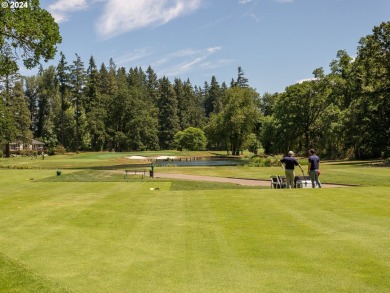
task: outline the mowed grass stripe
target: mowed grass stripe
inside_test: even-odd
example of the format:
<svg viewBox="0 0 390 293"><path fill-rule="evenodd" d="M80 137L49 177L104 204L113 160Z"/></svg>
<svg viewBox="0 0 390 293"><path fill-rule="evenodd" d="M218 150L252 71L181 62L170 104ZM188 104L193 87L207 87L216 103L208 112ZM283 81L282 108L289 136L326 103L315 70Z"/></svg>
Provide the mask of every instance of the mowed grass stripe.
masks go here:
<svg viewBox="0 0 390 293"><path fill-rule="evenodd" d="M11 246L6 251L15 249L19 252L17 257L35 265L40 263L43 269L54 272L61 266L60 277L66 276L73 278L75 274L79 277L80 269L87 274L93 271L98 263L93 263L101 258L96 255L102 252L111 263L116 261L115 255L121 250L116 245L121 246L127 234L131 231L133 222L139 220L142 213L142 206L146 205L148 196L143 196L141 200L136 200L140 194L149 191L149 187L142 183L115 183L102 183L98 184L86 183L66 183L66 191L63 184L45 183L45 193L43 197L41 184L30 184L32 194L24 197L24 205L14 206L12 201L9 206L2 205L3 216L6 220L1 223L2 231L9 233L8 241ZM161 189L169 189L169 183L159 184ZM96 278L103 283L105 273ZM15 210L9 209L15 207L20 212L15 214ZM99 265L102 270L106 266ZM91 281L87 278L87 283Z"/></svg>
<svg viewBox="0 0 390 293"><path fill-rule="evenodd" d="M259 260L269 259L272 264L279 259L285 261L287 256L296 260L287 263L306 269L307 278L310 274L313 282L318 286L317 279L324 274L329 276L334 273L334 280L353 280L356 273L362 276L361 282L354 280L358 291L370 290L368 286L364 289L364 283L370 275L370 282L379 284L385 292L388 285L390 257L386 247L390 244L389 217L385 218L381 215L375 219L374 224L370 224L372 212L366 213L364 206L360 206L359 212L355 214L359 221L354 220L346 227L347 222L346 218L352 214L342 206L340 206L338 215L328 211L330 206L336 205L340 198L345 200L349 194L334 196L331 191L321 191L317 190L303 193L300 191L284 193L285 197L276 196L270 197L262 197L256 208L250 208L251 204L247 204L248 209L242 211L243 205L237 204L238 209L231 209L227 220L226 229L233 239L242 239L235 251L242 251L244 256L256 266ZM365 196L366 190L361 188L361 196L353 195L360 201L366 201L366 205L371 200L370 196ZM336 281L326 288L342 288L341 284ZM381 207L381 214L390 212L388 204ZM340 261L336 266L334 256L340 257ZM248 215L248 210L252 212L245 222L244 215ZM336 271L340 269L342 273L336 277ZM284 266L282 262L277 265L276 269ZM382 195L382 191L377 191L378 195ZM226 218L227 212L222 213ZM231 243L238 243L232 239ZM317 204L313 205L316 200Z"/></svg>

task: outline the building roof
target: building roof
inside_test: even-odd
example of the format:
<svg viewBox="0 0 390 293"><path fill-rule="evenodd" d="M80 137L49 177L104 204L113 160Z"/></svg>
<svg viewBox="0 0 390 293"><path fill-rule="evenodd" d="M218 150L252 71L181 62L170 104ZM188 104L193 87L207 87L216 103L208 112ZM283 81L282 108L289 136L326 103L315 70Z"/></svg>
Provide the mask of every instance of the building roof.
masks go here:
<svg viewBox="0 0 390 293"><path fill-rule="evenodd" d="M32 142L33 145L45 145L45 143L38 141L33 139Z"/></svg>
<svg viewBox="0 0 390 293"><path fill-rule="evenodd" d="M31 144L34 145L45 145L45 143L32 139L32 140ZM20 141L16 142L11 142L8 144L20 144L23 142L19 142ZM5 144L7 143L2 143Z"/></svg>

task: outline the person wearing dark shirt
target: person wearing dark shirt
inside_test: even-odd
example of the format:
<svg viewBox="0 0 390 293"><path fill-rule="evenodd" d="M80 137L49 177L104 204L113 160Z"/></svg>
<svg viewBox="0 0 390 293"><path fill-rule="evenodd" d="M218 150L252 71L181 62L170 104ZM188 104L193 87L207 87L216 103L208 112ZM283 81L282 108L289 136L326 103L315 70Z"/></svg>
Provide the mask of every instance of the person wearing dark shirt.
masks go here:
<svg viewBox="0 0 390 293"><path fill-rule="evenodd" d="M290 151L289 151L287 156L282 159L281 162L283 166L284 164L285 173L287 181L287 188L292 188L294 181L295 174L294 173L295 166L299 166L303 173L303 170L301 166L298 162L294 157L294 152Z"/></svg>
<svg viewBox="0 0 390 293"><path fill-rule="evenodd" d="M316 153L314 149L310 149L309 151L309 155L308 162L309 162L308 167L308 173L310 177L312 184L312 188L316 188L316 184L319 188L321 188L321 184L318 177L319 175L319 170L320 160Z"/></svg>

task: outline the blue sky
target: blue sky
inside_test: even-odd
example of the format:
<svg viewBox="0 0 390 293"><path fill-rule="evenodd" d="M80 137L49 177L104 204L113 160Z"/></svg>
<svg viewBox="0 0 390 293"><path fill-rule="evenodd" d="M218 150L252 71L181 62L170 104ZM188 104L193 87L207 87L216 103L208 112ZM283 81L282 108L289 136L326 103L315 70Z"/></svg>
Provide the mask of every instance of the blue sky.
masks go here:
<svg viewBox="0 0 390 293"><path fill-rule="evenodd" d="M52 13L59 25L63 41L58 47L58 52L63 51L70 64L75 58L75 52L81 57L87 68L89 59L92 54L99 68L103 61L107 66L111 57L117 65L127 68L141 66L145 71L150 64L159 77L168 76L172 82L176 76L186 81L188 77L192 84L201 86L214 75L219 83L225 82L230 85L231 78L237 78L237 67L241 66L250 85L260 93L269 92L282 92L287 86L311 77L314 69L322 67L327 71L338 50L346 50L351 56L355 56L358 43L361 37L371 34L373 27L390 20L390 0L103 0L41 0L41 6ZM57 65L59 55L50 63Z"/></svg>

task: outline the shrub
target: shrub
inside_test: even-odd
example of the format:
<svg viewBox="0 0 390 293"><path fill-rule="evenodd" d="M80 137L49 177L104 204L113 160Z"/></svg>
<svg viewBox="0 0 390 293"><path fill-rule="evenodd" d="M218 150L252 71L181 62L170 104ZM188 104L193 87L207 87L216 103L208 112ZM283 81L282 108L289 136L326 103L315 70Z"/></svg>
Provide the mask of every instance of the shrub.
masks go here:
<svg viewBox="0 0 390 293"><path fill-rule="evenodd" d="M190 127L182 131L177 132L174 137L175 145L176 146L178 150L187 149L185 150L195 151L204 150L206 147L207 143L207 139L204 133L201 129L192 127Z"/></svg>
<svg viewBox="0 0 390 293"><path fill-rule="evenodd" d="M49 154L52 155L56 155L65 154L66 150L63 145L57 145L57 146L49 150Z"/></svg>
<svg viewBox="0 0 390 293"><path fill-rule="evenodd" d="M257 138L255 134L253 134L253 133L249 135L246 142L246 146L249 152L256 154L258 153L258 149L261 147L260 143Z"/></svg>
<svg viewBox="0 0 390 293"><path fill-rule="evenodd" d="M280 158L276 156L269 156L265 157L253 156L250 160L248 165L252 167L264 167L279 166L280 164Z"/></svg>

